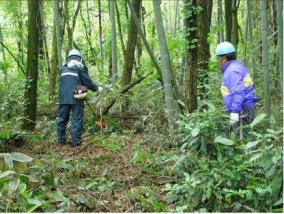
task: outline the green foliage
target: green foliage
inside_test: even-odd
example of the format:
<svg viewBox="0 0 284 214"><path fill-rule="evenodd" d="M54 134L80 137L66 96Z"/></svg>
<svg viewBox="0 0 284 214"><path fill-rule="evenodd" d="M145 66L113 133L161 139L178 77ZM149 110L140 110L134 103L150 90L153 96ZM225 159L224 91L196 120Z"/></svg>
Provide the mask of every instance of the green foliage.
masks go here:
<svg viewBox="0 0 284 214"><path fill-rule="evenodd" d="M201 210L209 212L245 212L249 211L258 212L269 212L281 210L282 182L283 165L282 164L282 151L277 145L282 141L283 133L282 129L278 130L274 130L268 129L261 132L250 131L250 137L243 139L243 145L228 139L221 135L224 131L220 125L223 117L221 113L212 106L206 111L192 113L188 118L182 117L179 123L181 132L185 143L181 147L182 154L171 157L176 162L173 166L173 171L179 178L175 183L171 183L166 184L164 190L167 191L167 203L175 205L173 211L183 211L192 212L197 210ZM260 115L250 125L252 128L263 120L264 116ZM210 115L211 119L204 119Z"/></svg>

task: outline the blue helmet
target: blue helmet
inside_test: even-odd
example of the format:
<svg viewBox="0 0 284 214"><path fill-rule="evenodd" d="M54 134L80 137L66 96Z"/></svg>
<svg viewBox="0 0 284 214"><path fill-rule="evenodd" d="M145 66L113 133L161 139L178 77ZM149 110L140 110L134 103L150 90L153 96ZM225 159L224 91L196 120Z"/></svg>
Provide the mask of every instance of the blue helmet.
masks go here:
<svg viewBox="0 0 284 214"><path fill-rule="evenodd" d="M235 48L232 43L228 42L224 41L226 42L223 42L217 45L216 52L216 56L226 55L231 53L235 53L236 52Z"/></svg>
<svg viewBox="0 0 284 214"><path fill-rule="evenodd" d="M76 56L82 58L82 55L79 50L75 49L72 49L69 51L68 58L72 56Z"/></svg>

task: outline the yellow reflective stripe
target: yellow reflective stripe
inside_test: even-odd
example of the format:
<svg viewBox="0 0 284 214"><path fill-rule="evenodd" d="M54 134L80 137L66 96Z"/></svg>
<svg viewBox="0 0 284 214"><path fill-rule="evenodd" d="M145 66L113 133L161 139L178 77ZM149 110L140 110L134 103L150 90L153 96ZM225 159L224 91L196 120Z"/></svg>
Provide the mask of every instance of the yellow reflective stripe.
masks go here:
<svg viewBox="0 0 284 214"><path fill-rule="evenodd" d="M221 92L222 96L228 96L230 94L228 88L224 85L222 85L221 88Z"/></svg>
<svg viewBox="0 0 284 214"><path fill-rule="evenodd" d="M243 83L246 88L247 88L253 85L253 81L249 74L247 74L243 80Z"/></svg>

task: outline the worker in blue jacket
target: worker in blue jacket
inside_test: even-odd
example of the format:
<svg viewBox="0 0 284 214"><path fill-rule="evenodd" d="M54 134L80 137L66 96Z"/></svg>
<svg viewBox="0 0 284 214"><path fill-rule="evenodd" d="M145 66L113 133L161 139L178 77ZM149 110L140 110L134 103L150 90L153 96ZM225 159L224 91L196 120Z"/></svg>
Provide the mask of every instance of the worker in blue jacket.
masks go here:
<svg viewBox="0 0 284 214"><path fill-rule="evenodd" d="M251 123L255 115L254 111L257 99L255 95L254 84L246 67L236 59L236 51L233 45L229 42L223 42L218 45L216 49L216 53L223 77L222 76L221 91L223 97L224 105L227 112L230 113L230 126L239 125L241 120L243 122L242 126L243 125Z"/></svg>
<svg viewBox="0 0 284 214"><path fill-rule="evenodd" d="M81 138L83 128L84 106L84 100L80 99L76 99L74 96L74 91L76 87L82 85L93 91L99 91L103 88L98 86L89 78L88 69L83 65L82 60L82 56L79 50L73 49L69 51L67 63L61 68L59 72L60 76L59 93L59 100L58 119L57 123L58 131L58 143L61 145L66 144L66 126L69 120L69 115L72 110L71 134L72 138L71 146L78 146L82 143Z"/></svg>

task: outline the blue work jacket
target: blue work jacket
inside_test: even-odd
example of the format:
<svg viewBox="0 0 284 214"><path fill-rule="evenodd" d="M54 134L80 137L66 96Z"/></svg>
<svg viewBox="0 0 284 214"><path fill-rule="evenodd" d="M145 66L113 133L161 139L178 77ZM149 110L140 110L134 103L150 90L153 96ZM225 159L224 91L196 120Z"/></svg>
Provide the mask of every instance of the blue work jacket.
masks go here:
<svg viewBox="0 0 284 214"><path fill-rule="evenodd" d="M95 82L93 82L89 76L88 70L81 62L73 60L71 60L62 67L59 71L60 76L59 93L59 104L78 104L83 103L83 100L78 100L74 98L74 94L73 93L75 88L80 85L84 85L85 86L89 89L93 91L97 91L98 87Z"/></svg>

